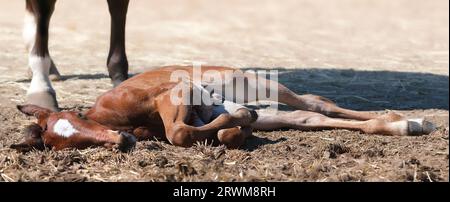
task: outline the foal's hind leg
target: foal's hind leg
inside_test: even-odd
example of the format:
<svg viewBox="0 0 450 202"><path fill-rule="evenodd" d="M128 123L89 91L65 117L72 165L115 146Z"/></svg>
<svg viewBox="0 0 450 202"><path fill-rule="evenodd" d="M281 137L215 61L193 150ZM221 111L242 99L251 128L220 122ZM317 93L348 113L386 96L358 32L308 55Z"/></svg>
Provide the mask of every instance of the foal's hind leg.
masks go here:
<svg viewBox="0 0 450 202"><path fill-rule="evenodd" d="M428 134L435 129L432 123L421 120L413 120L415 119L408 120L397 114L393 113L389 113L378 117L378 118L365 121L353 121L327 117L327 116L314 112L297 110L286 114L278 115L268 115L260 114L256 122L252 123L252 127L257 130L272 130L286 128L305 130L341 129L355 130L370 134L399 135L417 135Z"/></svg>
<svg viewBox="0 0 450 202"><path fill-rule="evenodd" d="M198 116L191 105L178 104L176 105L171 102L170 93L168 92L165 94L161 94L157 99L156 104L158 107L158 111L163 123L167 140L174 145L186 147L192 146L196 142L202 141L213 138L217 133L223 129L228 129L240 126L248 126L257 118L247 109L239 109L235 112L231 114L225 113L220 114L209 123L204 123ZM223 133L220 138L234 147L241 144L233 144L235 140L240 142L240 135L248 136L246 129L241 131L222 131Z"/></svg>
<svg viewBox="0 0 450 202"><path fill-rule="evenodd" d="M254 74L246 73L245 77L249 80L242 89L247 89L251 92L258 92L264 90L267 92L278 92L278 97L274 97L277 99L270 98L267 100L283 103L296 108L296 109L315 112L331 117L340 118L352 119L357 120L367 120L377 118L379 115L373 113L361 111L356 111L342 108L338 106L330 100L320 96L314 95L299 95L295 93L283 85L277 82L265 79L266 78L259 77ZM256 100L244 100L247 102ZM266 82L266 85L260 85ZM256 78L258 82L255 82ZM256 86L255 83L259 83Z"/></svg>
<svg viewBox="0 0 450 202"><path fill-rule="evenodd" d="M298 95L288 89L280 84L279 97L279 102L283 103L301 110L316 112L330 117L337 118L341 118L359 120L368 120L377 118L379 115L370 112L362 111L358 111L342 108L338 106L330 100L324 97L316 95L308 94L302 95Z"/></svg>

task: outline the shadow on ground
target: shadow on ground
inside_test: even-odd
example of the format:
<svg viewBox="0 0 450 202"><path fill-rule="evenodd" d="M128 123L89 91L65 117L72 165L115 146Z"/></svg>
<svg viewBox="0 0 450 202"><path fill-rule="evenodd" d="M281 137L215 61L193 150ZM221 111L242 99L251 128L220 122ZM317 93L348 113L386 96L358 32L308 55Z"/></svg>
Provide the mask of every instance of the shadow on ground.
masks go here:
<svg viewBox="0 0 450 202"><path fill-rule="evenodd" d="M277 68L272 70L278 70L278 81L299 94L317 94L328 98L334 101L340 106L347 108L358 110L383 110L388 109L401 110L424 109L449 109L449 76L425 73L382 71L357 71L350 69L325 69L321 68L299 69L293 69ZM109 78L107 74L81 74L77 75L63 75L61 81L76 79L83 80L100 79ZM264 68L243 68L243 70L269 70ZM30 82L30 79L22 79L15 82ZM291 110L286 106L281 106L280 110ZM130 78L137 74L129 74ZM149 70L154 68L145 68Z"/></svg>
<svg viewBox="0 0 450 202"><path fill-rule="evenodd" d="M252 137L246 140L245 145L241 148L247 151L253 151L264 145L276 144L287 140L287 138L282 137L275 140L271 140L265 137L261 137L253 136Z"/></svg>
<svg viewBox="0 0 450 202"><path fill-rule="evenodd" d="M278 81L299 94L317 94L328 98L334 101L340 106L347 108L358 110L383 110L388 109L401 110L424 109L449 109L449 76L424 73L381 71L357 71L350 69L291 69L277 68L278 74ZM263 68L246 68L243 70L267 70ZM282 109L287 107L281 107Z"/></svg>

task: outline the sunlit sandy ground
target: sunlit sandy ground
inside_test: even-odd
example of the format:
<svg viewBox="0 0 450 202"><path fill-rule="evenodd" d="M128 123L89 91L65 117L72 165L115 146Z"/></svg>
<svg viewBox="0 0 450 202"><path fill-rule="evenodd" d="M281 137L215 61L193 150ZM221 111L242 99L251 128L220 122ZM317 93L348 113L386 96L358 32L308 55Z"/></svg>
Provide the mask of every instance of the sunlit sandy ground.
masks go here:
<svg viewBox="0 0 450 202"><path fill-rule="evenodd" d="M368 136L345 130L318 132L280 131L256 134L260 139L250 140L243 150L227 150L205 146L199 146L188 149L174 147L164 143L149 141L140 143L134 152L126 155L100 148L82 151L72 150L60 152L49 151L20 154L8 149L8 145L21 139L21 128L32 120L18 113L13 106L23 102L29 83L27 75L27 55L21 35L25 1L0 0L0 122L0 181L33 180L71 180L110 181L137 180L232 181L267 180L286 181L448 181L448 128L449 6L446 0L425 1L417 0L344 0L338 1L316 0L245 0L200 1L150 0L131 0L127 25L127 50L131 74L162 65L199 63L247 68L275 68L280 70L279 80L298 93L313 93L327 96L343 106L355 109L382 112L385 108L400 110L408 116L424 116L438 124L439 130L431 135L423 137L396 137ZM89 1L66 0L58 2L51 23L50 52L65 80L53 83L61 106L72 109L84 109L91 106L98 95L112 88L105 66L109 40L109 18L106 1L95 0Z"/></svg>

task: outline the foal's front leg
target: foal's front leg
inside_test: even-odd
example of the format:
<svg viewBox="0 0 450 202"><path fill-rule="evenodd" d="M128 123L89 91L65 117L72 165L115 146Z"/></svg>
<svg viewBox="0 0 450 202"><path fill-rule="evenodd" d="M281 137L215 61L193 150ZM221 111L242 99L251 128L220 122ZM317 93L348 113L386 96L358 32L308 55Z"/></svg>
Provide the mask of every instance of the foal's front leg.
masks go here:
<svg viewBox="0 0 450 202"><path fill-rule="evenodd" d="M159 114L164 124L166 137L171 144L178 146L188 147L193 145L196 142L212 139L218 135L219 140L223 139L224 143L229 142L229 145L233 148L240 146L242 143L240 136L241 135L248 136L248 131L252 131L247 129L251 123L255 119L247 109L239 109L236 113L230 114L225 113L218 116L210 122L205 124L197 116L193 124L192 117L196 115L191 105L175 105L171 103L169 92L168 93L158 98L157 105ZM239 126L238 130L232 129ZM239 141L241 143L233 142L235 141Z"/></svg>
<svg viewBox="0 0 450 202"><path fill-rule="evenodd" d="M240 125L233 127L229 128L221 129L217 131L217 135L211 134L210 138L212 143L225 145L228 149L234 149L238 148L243 145L248 137L252 135L252 129L250 125L254 120L254 119L247 109L241 109L231 114L227 115L227 117L233 117L234 121L238 123L232 125ZM197 127L202 127L206 125L194 109L191 118L190 122L189 120L190 125Z"/></svg>
<svg viewBox="0 0 450 202"><path fill-rule="evenodd" d="M191 105L186 105L182 104L178 105L171 104L170 96L167 94L159 96L157 103L158 109L157 109L162 120L164 125L166 138L172 144L177 146L188 147L192 146L196 142L205 140L211 137L213 131L198 131L196 126L187 125L191 120L193 111Z"/></svg>

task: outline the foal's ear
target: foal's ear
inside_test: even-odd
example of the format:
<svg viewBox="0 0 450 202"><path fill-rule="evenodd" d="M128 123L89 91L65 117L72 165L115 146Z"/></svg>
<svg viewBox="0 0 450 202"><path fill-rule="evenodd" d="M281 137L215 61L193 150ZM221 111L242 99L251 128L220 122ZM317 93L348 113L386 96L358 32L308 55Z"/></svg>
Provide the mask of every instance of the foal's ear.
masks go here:
<svg viewBox="0 0 450 202"><path fill-rule="evenodd" d="M42 118L49 116L52 111L48 109L35 105L29 104L25 104L27 105L17 105L17 109L23 113L29 116L33 116L39 119Z"/></svg>
<svg viewBox="0 0 450 202"><path fill-rule="evenodd" d="M14 144L10 145L10 148L16 150L20 152L27 152L33 150L31 149L43 150L45 147L41 136L43 131L42 131L41 127L37 124L32 124L28 126L27 126L24 131L24 139L22 142L18 144Z"/></svg>

